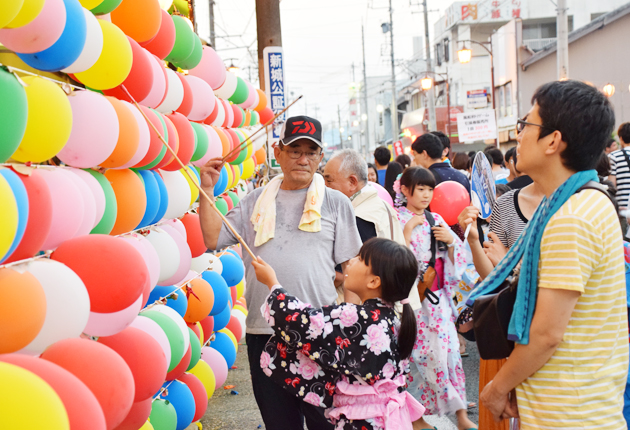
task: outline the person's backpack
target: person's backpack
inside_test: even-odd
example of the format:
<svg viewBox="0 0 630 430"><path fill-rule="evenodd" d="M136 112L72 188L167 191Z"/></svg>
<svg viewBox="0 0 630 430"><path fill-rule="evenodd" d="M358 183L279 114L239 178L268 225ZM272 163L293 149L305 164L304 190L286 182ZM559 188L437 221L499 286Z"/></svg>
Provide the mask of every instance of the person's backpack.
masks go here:
<svg viewBox="0 0 630 430"><path fill-rule="evenodd" d="M437 241L432 230L431 231L431 243L430 247L431 253L431 258L428 266L422 277L418 282L417 286L419 295L421 300L427 298L432 304L438 304L439 298L434 292L441 288L442 288L444 280L444 263L441 258L436 258L436 254L438 250L443 250L446 246L443 242ZM424 213L427 221L429 224L431 230L436 224L431 212L425 209Z"/></svg>

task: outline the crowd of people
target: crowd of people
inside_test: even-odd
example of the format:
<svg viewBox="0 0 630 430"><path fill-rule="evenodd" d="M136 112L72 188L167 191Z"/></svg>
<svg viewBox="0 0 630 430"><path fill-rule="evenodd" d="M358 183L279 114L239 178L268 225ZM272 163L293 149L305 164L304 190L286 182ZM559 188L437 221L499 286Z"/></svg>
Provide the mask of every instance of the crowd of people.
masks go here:
<svg viewBox="0 0 630 430"><path fill-rule="evenodd" d="M204 239L209 249L220 249L243 240L258 258L245 255L248 308L246 341L254 394L267 429L382 429L435 429L424 416L455 414L458 429L625 429L624 396L628 374L628 320L623 237L627 229L628 198L630 194L630 153L624 150L630 140L630 122L617 129L621 150L610 150L615 117L606 97L591 86L572 80L545 84L534 93L531 110L517 124L518 146L503 153L493 146L484 151L492 169L498 195L489 220L480 219L479 209L471 205L462 211L456 224L450 226L430 207L436 184L452 180L471 190L472 153L451 153L449 137L439 132L424 133L413 142L410 154L393 158L386 146L375 149L373 166L351 148L334 153L318 174L324 156L320 122L308 117L288 118L274 154L283 172L264 186L251 191L226 217L241 237L237 237L203 199L199 211ZM480 361L478 425L469 420L462 357L463 337L471 339L481 330L471 305L478 299L502 290L507 279L514 286L503 343L514 342L512 351L501 359ZM201 168L201 186L211 196L223 161L216 158ZM394 209L380 198L373 182L385 187L396 203ZM315 125L315 132L303 133L303 120Z"/></svg>

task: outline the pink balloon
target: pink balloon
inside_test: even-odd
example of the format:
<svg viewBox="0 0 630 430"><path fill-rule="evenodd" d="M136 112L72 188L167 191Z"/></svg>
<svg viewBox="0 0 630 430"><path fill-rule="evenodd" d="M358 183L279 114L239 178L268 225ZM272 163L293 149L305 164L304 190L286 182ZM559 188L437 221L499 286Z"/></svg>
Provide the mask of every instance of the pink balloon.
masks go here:
<svg viewBox="0 0 630 430"><path fill-rule="evenodd" d="M184 238L184 240L187 240L187 234L186 229L184 225L181 220L177 219L170 219L165 222L164 225L169 225L173 227Z"/></svg>
<svg viewBox="0 0 630 430"><path fill-rule="evenodd" d="M84 333L93 336L110 336L118 333L130 325L137 316L142 307L143 296L141 294L134 303L123 310L111 313L103 313L91 312Z"/></svg>
<svg viewBox="0 0 630 430"><path fill-rule="evenodd" d="M159 257L154 247L141 234L131 233L120 237L124 240L131 244L142 256L146 264L149 274L151 290L157 285L160 271L160 266Z"/></svg>
<svg viewBox="0 0 630 430"><path fill-rule="evenodd" d="M161 286L166 286L178 284L185 278L190 268L192 257L190 249L184 237L171 225L161 225L160 227L172 237L176 243L180 254L180 262L178 268L173 276L157 284Z"/></svg>
<svg viewBox="0 0 630 430"><path fill-rule="evenodd" d="M189 70L189 74L201 78L211 86L214 91L224 83L226 75L226 69L223 61L214 50L214 49L208 46L204 46L203 51L202 58L199 64L193 69Z"/></svg>
<svg viewBox="0 0 630 430"><path fill-rule="evenodd" d="M207 346L201 348L201 359L207 363L212 369L215 376L216 386L215 384L215 389L219 389L223 385L227 378L228 374L228 366L226 361L222 354L218 351L211 347Z"/></svg>
<svg viewBox="0 0 630 430"><path fill-rule="evenodd" d="M187 117L193 121L202 121L212 113L215 105L215 98L212 89L209 84L200 78L194 76L188 75L184 77L190 86L192 94L193 101L191 110Z"/></svg>
<svg viewBox="0 0 630 430"><path fill-rule="evenodd" d="M52 218L50 230L40 250L49 250L54 249L64 241L72 238L79 229L82 223L84 212L84 203L82 195L78 187L68 175L64 173L62 168L57 168L53 170L42 168L36 170L33 174L41 175L46 182L51 193L52 201Z"/></svg>
<svg viewBox="0 0 630 430"><path fill-rule="evenodd" d="M211 125L218 126L218 127L222 126L225 121L226 115L226 113L224 105L221 100L221 99L215 96L216 98L216 102L218 106L218 112L217 116Z"/></svg>
<svg viewBox="0 0 630 430"><path fill-rule="evenodd" d="M131 322L130 326L143 331L148 334L157 341L164 353L167 366L169 366L171 359L171 349L168 338L158 323L147 317L139 315Z"/></svg>
<svg viewBox="0 0 630 430"><path fill-rule="evenodd" d="M10 29L0 29L0 42L7 48L15 52L26 54L36 53L47 49L53 45L60 37L64 29L66 21L66 9L63 0L45 0L43 8L37 17L30 23L21 27Z"/></svg>
<svg viewBox="0 0 630 430"><path fill-rule="evenodd" d="M167 88L167 78L162 61L155 56L149 53L145 53L153 59L151 62L151 67L153 79L153 85L149 94L141 101L138 103L151 108L155 108L160 105L166 94Z"/></svg>
<svg viewBox="0 0 630 430"><path fill-rule="evenodd" d="M135 106L125 101L121 101L130 109L136 120L139 130L139 138L138 147L135 154L129 162L122 166L116 169L124 169L129 168L139 163L146 155L150 146L150 131L149 126L139 110Z"/></svg>
<svg viewBox="0 0 630 430"><path fill-rule="evenodd" d="M388 191L378 183L370 182L371 185L376 189L378 196L392 207L394 207L393 201Z"/></svg>
<svg viewBox="0 0 630 430"><path fill-rule="evenodd" d="M224 107L226 116L226 120L224 123L226 128L231 128L233 127L234 119L234 113L228 101L222 100L221 101Z"/></svg>
<svg viewBox="0 0 630 430"><path fill-rule="evenodd" d="M95 225L96 215L96 205L95 198L90 188L80 177L74 174L68 169L63 169L63 173L73 180L74 184L78 187L82 197L84 210L84 215L81 224L73 237L88 235Z"/></svg>
<svg viewBox="0 0 630 430"><path fill-rule="evenodd" d="M259 102L259 98L258 93L255 89L252 84L251 85L248 81L244 81L246 84L248 88L249 94L248 92L248 97L245 102L242 103L238 106L240 106L244 109L252 109L252 108L257 106Z"/></svg>
<svg viewBox="0 0 630 430"><path fill-rule="evenodd" d="M219 135L217 133L212 127L208 126L203 126L208 136L209 143L207 152L202 158L196 161L192 162L193 165L199 167L203 166L208 161L213 158L222 157L222 146ZM219 103L220 107L222 105Z"/></svg>
<svg viewBox="0 0 630 430"><path fill-rule="evenodd" d="M74 92L68 97L72 110L73 119L71 133L67 143L57 155L63 162L73 167L88 168L96 166L107 159L115 149L119 135L119 124L116 111L103 95L87 90Z"/></svg>
<svg viewBox="0 0 630 430"><path fill-rule="evenodd" d="M104 213L106 205L106 201L103 189L96 178L84 170L72 168L68 170L83 180L89 188L94 199L95 217L93 228L99 223Z"/></svg>

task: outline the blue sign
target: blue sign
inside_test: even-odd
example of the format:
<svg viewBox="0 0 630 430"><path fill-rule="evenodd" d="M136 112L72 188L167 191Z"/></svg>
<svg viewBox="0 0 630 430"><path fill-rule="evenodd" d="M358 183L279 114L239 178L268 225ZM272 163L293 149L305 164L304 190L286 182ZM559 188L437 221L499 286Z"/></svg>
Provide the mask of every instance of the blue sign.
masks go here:
<svg viewBox="0 0 630 430"><path fill-rule="evenodd" d="M275 47L271 46L265 48L263 52L263 57L265 77L265 91L269 102L269 106L275 115L281 112L286 107L285 86L284 59L282 47ZM286 118L286 113L282 113L277 119L271 128L269 135L269 147L268 152L270 159L270 163L272 167L279 167L276 161L273 157L273 151L269 149L279 140L282 126Z"/></svg>
<svg viewBox="0 0 630 430"><path fill-rule="evenodd" d="M472 205L479 209L481 218L486 219L491 215L492 209L496 200L496 188L491 166L486 156L483 152L478 152L475 157L473 164L471 176L471 197Z"/></svg>

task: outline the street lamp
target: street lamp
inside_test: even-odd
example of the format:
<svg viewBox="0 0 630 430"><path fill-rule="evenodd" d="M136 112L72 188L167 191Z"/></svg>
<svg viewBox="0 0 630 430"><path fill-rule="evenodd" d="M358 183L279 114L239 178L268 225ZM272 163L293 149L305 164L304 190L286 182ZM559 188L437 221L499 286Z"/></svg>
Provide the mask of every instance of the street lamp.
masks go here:
<svg viewBox="0 0 630 430"><path fill-rule="evenodd" d="M345 130L344 127L340 127L339 130L342 134Z"/></svg>
<svg viewBox="0 0 630 430"><path fill-rule="evenodd" d="M450 84L449 82L448 69L446 74L432 71L421 72L426 74L424 78L421 79L421 86L422 90L427 91L431 90L434 83L434 79L427 75L430 73L440 76L446 83L447 109L447 134L450 141L451 135L451 130L450 107Z"/></svg>
<svg viewBox="0 0 630 430"><path fill-rule="evenodd" d="M472 50L467 48L464 45L464 48L460 50L457 51L458 58L459 62L463 64L468 63L471 61L472 57Z"/></svg>
<svg viewBox="0 0 630 430"><path fill-rule="evenodd" d="M362 114L361 117L362 121L367 121L368 117L367 114Z"/></svg>
<svg viewBox="0 0 630 430"><path fill-rule="evenodd" d="M431 77L427 76L425 78L421 79L421 86L422 90L427 91L431 89L433 85L433 80Z"/></svg>
<svg viewBox="0 0 630 430"><path fill-rule="evenodd" d="M382 104L378 104L376 107L376 111L379 113L382 113L384 110L384 108Z"/></svg>
<svg viewBox="0 0 630 430"><path fill-rule="evenodd" d="M615 87L613 84L607 83L603 88L603 93L609 98L613 96L615 92Z"/></svg>

